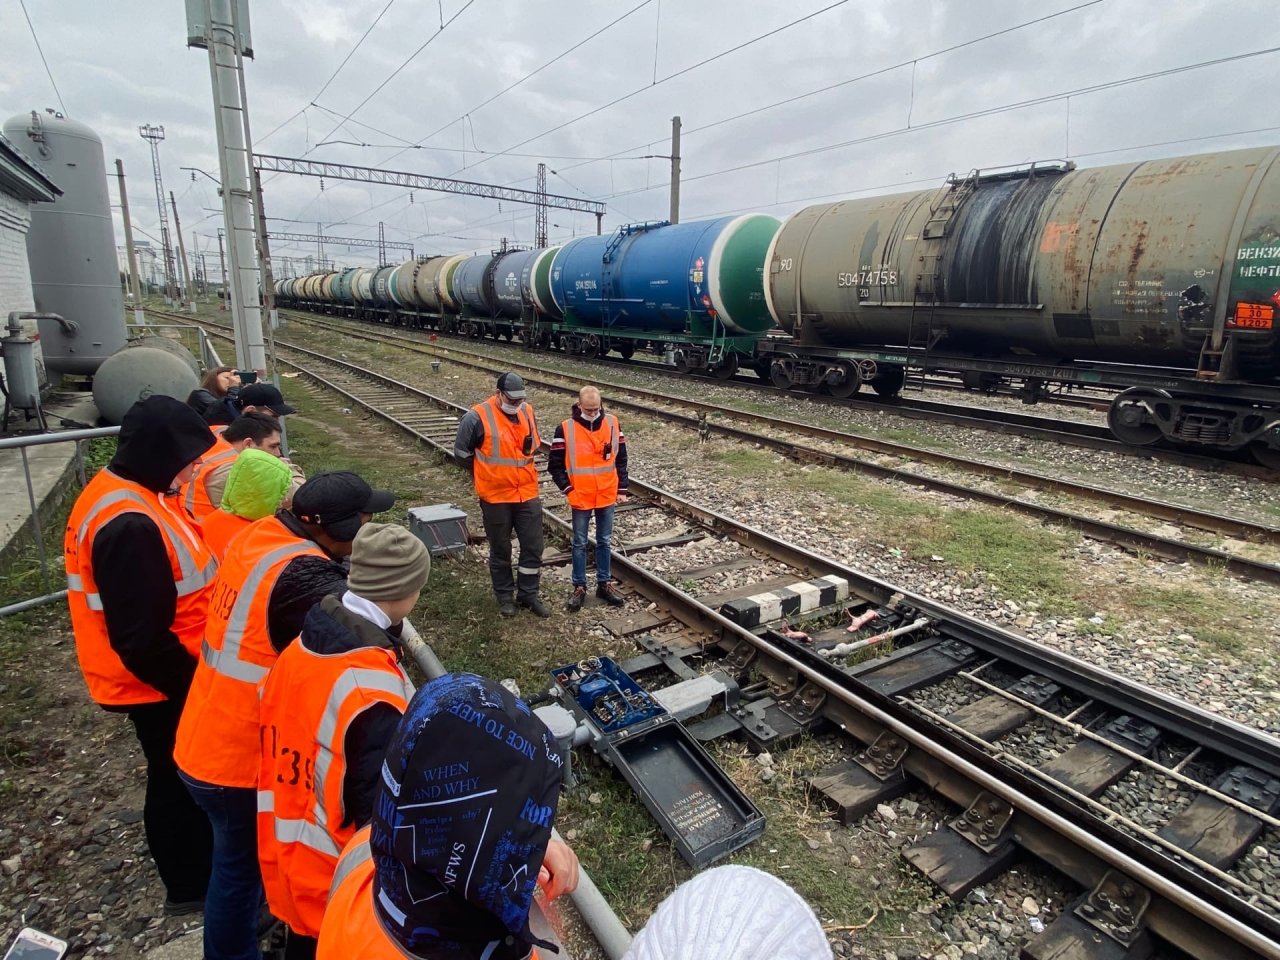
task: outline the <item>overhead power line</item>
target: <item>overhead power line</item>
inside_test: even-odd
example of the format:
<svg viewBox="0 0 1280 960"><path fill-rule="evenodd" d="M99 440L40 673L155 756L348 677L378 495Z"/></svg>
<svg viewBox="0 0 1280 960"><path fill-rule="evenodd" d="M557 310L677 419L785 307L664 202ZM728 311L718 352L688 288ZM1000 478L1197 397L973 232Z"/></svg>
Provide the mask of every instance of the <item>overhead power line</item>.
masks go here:
<svg viewBox="0 0 1280 960"><path fill-rule="evenodd" d="M1118 88L1152 80L1272 54L1280 52L1280 46L1273 46L1252 52L1217 58L1146 73L1118 80L1089 85L1065 91L968 112L928 122L902 127L754 161L682 178L682 184L832 151L979 118L1064 100L1070 98ZM603 199L610 200L668 187L667 182L609 195Z"/></svg>
<svg viewBox="0 0 1280 960"><path fill-rule="evenodd" d="M27 22L37 50L64 115L68 112L44 53L32 21L25 5L25 0L18 0Z"/></svg>
<svg viewBox="0 0 1280 960"><path fill-rule="evenodd" d="M764 40L846 4L850 0L838 0L832 3L726 49L605 103L502 150L487 155L471 167L476 166L547 136L630 99L635 96L749 47Z"/></svg>

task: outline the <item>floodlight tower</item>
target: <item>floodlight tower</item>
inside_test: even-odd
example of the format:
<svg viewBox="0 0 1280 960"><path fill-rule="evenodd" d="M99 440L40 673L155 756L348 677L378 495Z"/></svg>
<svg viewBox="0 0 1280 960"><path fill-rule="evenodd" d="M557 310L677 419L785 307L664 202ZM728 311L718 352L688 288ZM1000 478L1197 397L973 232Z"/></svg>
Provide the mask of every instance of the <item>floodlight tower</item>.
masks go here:
<svg viewBox="0 0 1280 960"><path fill-rule="evenodd" d="M140 136L150 142L161 237L166 300L171 303L177 299L177 285L175 277L175 265L173 257L158 148L159 143L165 139L164 127L146 124L139 127Z"/></svg>

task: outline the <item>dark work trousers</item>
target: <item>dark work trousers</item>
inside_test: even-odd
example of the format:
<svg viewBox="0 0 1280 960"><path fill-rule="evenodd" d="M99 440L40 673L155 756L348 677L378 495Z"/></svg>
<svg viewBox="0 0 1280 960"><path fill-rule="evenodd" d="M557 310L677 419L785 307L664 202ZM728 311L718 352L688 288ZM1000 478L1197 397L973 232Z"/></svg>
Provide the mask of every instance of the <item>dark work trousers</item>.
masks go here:
<svg viewBox="0 0 1280 960"><path fill-rule="evenodd" d="M173 754L181 706L170 701L128 707L127 711L147 761L147 778L143 819L148 846L166 890L168 900L175 903L204 900L209 882L212 859L212 831L207 816L196 804L179 777Z"/></svg>
<svg viewBox="0 0 1280 960"><path fill-rule="evenodd" d="M499 602L515 597L520 602L531 602L538 594L542 553L544 549L543 508L540 498L519 503L491 503L481 500L483 522L490 549L489 566L494 592ZM511 565L511 538L514 531L520 546L514 582Z"/></svg>
<svg viewBox="0 0 1280 960"><path fill-rule="evenodd" d="M284 954L284 960L315 960L317 949L318 939L297 934L290 929L287 936Z"/></svg>

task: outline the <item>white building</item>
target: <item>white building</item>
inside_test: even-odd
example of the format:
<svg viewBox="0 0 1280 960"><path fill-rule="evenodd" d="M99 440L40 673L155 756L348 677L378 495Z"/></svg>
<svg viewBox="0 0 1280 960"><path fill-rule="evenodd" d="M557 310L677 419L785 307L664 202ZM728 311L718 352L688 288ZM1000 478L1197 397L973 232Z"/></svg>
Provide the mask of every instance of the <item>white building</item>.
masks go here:
<svg viewBox="0 0 1280 960"><path fill-rule="evenodd" d="M6 323L10 312L19 311L30 312L35 310L26 239L30 223L30 207L33 203L54 201L63 192L8 139L0 134L0 327ZM24 321L24 331L30 336L37 332L36 321ZM38 343L35 350L38 367L44 369Z"/></svg>

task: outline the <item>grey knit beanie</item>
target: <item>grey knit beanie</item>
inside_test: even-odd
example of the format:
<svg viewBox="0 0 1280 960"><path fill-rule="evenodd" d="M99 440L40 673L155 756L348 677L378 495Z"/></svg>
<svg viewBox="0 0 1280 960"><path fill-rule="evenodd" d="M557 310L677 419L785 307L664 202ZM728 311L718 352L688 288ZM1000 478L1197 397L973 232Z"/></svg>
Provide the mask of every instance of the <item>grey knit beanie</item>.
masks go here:
<svg viewBox="0 0 1280 960"><path fill-rule="evenodd" d="M752 867L728 865L708 870L681 884L659 907L635 939L622 960L831 960L832 952L821 926L808 904L781 880Z"/></svg>
<svg viewBox="0 0 1280 960"><path fill-rule="evenodd" d="M369 522L360 528L353 542L347 588L357 595L371 601L400 600L420 591L426 583L430 570L430 554L425 545L405 528L398 525Z"/></svg>

